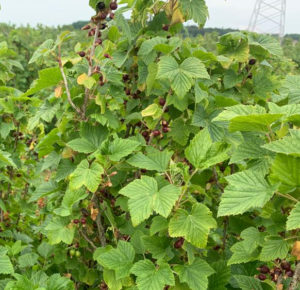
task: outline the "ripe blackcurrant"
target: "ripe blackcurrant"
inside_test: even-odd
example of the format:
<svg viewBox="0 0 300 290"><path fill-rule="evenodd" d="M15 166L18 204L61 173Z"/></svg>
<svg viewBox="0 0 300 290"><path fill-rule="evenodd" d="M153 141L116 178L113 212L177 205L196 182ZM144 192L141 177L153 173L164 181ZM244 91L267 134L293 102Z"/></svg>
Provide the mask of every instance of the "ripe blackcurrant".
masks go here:
<svg viewBox="0 0 300 290"><path fill-rule="evenodd" d="M164 106L166 102L166 100L162 98L160 98L159 103L161 106Z"/></svg>
<svg viewBox="0 0 300 290"><path fill-rule="evenodd" d="M162 131L165 133L169 132L169 128L167 127L163 127Z"/></svg>
<svg viewBox="0 0 300 290"><path fill-rule="evenodd" d="M157 137L158 136L162 133L158 130L154 130L153 132L153 136Z"/></svg>
<svg viewBox="0 0 300 290"><path fill-rule="evenodd" d="M262 281L266 280L267 276L266 278L266 275L262 274L259 274L258 277L258 279Z"/></svg>
<svg viewBox="0 0 300 290"><path fill-rule="evenodd" d="M291 269L291 266L289 262L284 261L281 263L281 267L282 269L287 271Z"/></svg>
<svg viewBox="0 0 300 290"><path fill-rule="evenodd" d="M289 277L293 277L294 273L292 270L288 270L287 272L286 270L286 275Z"/></svg>
<svg viewBox="0 0 300 290"><path fill-rule="evenodd" d="M264 265L260 267L260 272L264 274L271 272L270 271L269 267L268 267L265 265Z"/></svg>
<svg viewBox="0 0 300 290"><path fill-rule="evenodd" d="M80 219L81 224L86 224L86 218L81 218L81 221Z"/></svg>
<svg viewBox="0 0 300 290"><path fill-rule="evenodd" d="M100 10L104 10L105 8L105 3L103 2L99 2L97 5L97 9Z"/></svg>
<svg viewBox="0 0 300 290"><path fill-rule="evenodd" d="M119 7L118 6L116 2L111 2L110 4L110 8L111 10L115 10Z"/></svg>
<svg viewBox="0 0 300 290"><path fill-rule="evenodd" d="M182 237L178 239L174 244L174 248L178 249L181 248L184 242L184 237L183 239Z"/></svg>
<svg viewBox="0 0 300 290"><path fill-rule="evenodd" d="M86 53L83 51L81 51L78 53L80 57L85 57Z"/></svg>
<svg viewBox="0 0 300 290"><path fill-rule="evenodd" d="M78 224L79 222L79 220L78 219L74 219L73 222L74 224Z"/></svg>
<svg viewBox="0 0 300 290"><path fill-rule="evenodd" d="M107 16L108 15L104 12L103 11L100 15L100 19L103 20L105 20Z"/></svg>
<svg viewBox="0 0 300 290"><path fill-rule="evenodd" d="M162 29L165 31L168 31L169 29L169 25L163 25Z"/></svg>
<svg viewBox="0 0 300 290"><path fill-rule="evenodd" d="M92 27L90 25L86 25L82 27L81 30L88 30Z"/></svg>
<svg viewBox="0 0 300 290"><path fill-rule="evenodd" d="M249 65L254 65L256 63L256 59L250 59L249 61Z"/></svg>

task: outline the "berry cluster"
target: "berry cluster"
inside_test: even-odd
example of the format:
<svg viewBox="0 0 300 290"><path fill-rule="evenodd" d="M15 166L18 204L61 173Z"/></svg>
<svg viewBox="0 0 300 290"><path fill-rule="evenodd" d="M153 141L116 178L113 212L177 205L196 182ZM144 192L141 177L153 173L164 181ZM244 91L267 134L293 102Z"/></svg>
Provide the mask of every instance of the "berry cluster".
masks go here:
<svg viewBox="0 0 300 290"><path fill-rule="evenodd" d="M267 280L265 279L270 278L273 282L277 283L278 280L280 276L285 279L292 277L293 277L294 273L295 272L291 269L291 265L289 262L285 261L281 261L280 259L276 259L275 261L275 265L271 270L268 266L264 265L261 266L257 269L261 272L257 276L258 279L262 281Z"/></svg>
<svg viewBox="0 0 300 290"><path fill-rule="evenodd" d="M74 219L73 222L74 224L78 224L81 223L81 225L85 225L86 223L86 219L87 218L83 217L79 220L80 219Z"/></svg>

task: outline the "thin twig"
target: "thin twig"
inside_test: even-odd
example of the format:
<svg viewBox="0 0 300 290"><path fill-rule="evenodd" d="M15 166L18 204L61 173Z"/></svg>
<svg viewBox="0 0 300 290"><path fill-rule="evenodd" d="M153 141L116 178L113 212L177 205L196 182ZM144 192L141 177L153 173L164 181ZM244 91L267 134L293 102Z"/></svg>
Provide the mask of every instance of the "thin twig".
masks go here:
<svg viewBox="0 0 300 290"><path fill-rule="evenodd" d="M60 70L62 75L65 88L67 96L68 101L75 111L80 115L81 115L81 111L74 103L71 98L71 94L69 88L68 83L63 67L61 59L61 48L59 45L58 50L58 62Z"/></svg>
<svg viewBox="0 0 300 290"><path fill-rule="evenodd" d="M97 247L95 245L87 236L83 231L79 229L80 234L81 234L86 241L94 248L92 249L97 249Z"/></svg>
<svg viewBox="0 0 300 290"><path fill-rule="evenodd" d="M287 194L283 194L279 192L275 192L276 195L283 197L297 203L299 202L297 199L290 195L286 193Z"/></svg>
<svg viewBox="0 0 300 290"><path fill-rule="evenodd" d="M98 36L100 29L101 22L98 22L96 28L93 43L90 51L89 58L89 64L88 75L89 77L92 75L93 71L93 58L95 54L95 48L96 50ZM90 95L90 91L87 87L85 90L85 95L84 102L82 108L82 114L84 118L85 118L87 106Z"/></svg>
<svg viewBox="0 0 300 290"><path fill-rule="evenodd" d="M294 274L293 279L289 287L289 290L295 290L299 287L298 286L300 279L300 264L298 261Z"/></svg>
<svg viewBox="0 0 300 290"><path fill-rule="evenodd" d="M98 203L99 201L96 195L95 195L92 201L93 201L95 205L96 205L98 209L98 213L96 219L96 223L98 232L98 236L100 241L101 246L104 247L106 246L106 242L105 233L104 227L103 227L101 219L100 208Z"/></svg>

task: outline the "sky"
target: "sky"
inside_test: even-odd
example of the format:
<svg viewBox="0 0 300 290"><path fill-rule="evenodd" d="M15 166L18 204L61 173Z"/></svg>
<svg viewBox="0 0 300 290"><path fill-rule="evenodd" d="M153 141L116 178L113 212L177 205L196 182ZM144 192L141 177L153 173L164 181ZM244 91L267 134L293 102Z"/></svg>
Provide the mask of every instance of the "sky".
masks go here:
<svg viewBox="0 0 300 290"><path fill-rule="evenodd" d="M93 15L93 11L88 6L88 0L0 0L1 9L0 12L0 22L22 25L29 24L33 26L39 23L52 26L67 24L81 20L87 20ZM209 9L210 17L205 27L233 28L246 29L256 0L206 0ZM286 33L300 33L300 0L287 0L287 8Z"/></svg>

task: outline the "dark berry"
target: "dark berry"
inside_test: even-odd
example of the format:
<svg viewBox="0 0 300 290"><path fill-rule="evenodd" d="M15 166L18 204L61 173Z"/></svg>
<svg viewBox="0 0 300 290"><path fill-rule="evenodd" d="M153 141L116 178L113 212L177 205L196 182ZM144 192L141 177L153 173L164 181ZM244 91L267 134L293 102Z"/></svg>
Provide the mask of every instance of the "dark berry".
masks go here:
<svg viewBox="0 0 300 290"><path fill-rule="evenodd" d="M261 232L263 232L267 229L263 226L259 226L261 227L258 227L258 230Z"/></svg>
<svg viewBox="0 0 300 290"><path fill-rule="evenodd" d="M126 74L124 75L123 76L123 81L125 82L129 80L129 76L130 75Z"/></svg>
<svg viewBox="0 0 300 290"><path fill-rule="evenodd" d="M143 131L142 134L143 137L148 137L149 136L149 132L147 131Z"/></svg>
<svg viewBox="0 0 300 290"><path fill-rule="evenodd" d="M105 58L110 58L110 55L106 53L104 55Z"/></svg>
<svg viewBox="0 0 300 290"><path fill-rule="evenodd" d="M86 224L86 218L81 218L81 221L80 219L81 224Z"/></svg>
<svg viewBox="0 0 300 290"><path fill-rule="evenodd" d="M85 57L86 53L83 51L81 51L78 53L80 57Z"/></svg>
<svg viewBox="0 0 300 290"><path fill-rule="evenodd" d="M270 271L269 267L268 267L265 265L264 265L260 267L260 272L264 274L271 272Z"/></svg>
<svg viewBox="0 0 300 290"><path fill-rule="evenodd" d="M278 259L275 259L275 263L281 263L281 259L280 258L276 258Z"/></svg>
<svg viewBox="0 0 300 290"><path fill-rule="evenodd" d="M217 251L222 248L221 247L220 245L216 245L213 249L216 251Z"/></svg>
<svg viewBox="0 0 300 290"><path fill-rule="evenodd" d="M116 2L111 2L110 4L110 8L111 10L115 10L119 7L118 6Z"/></svg>
<svg viewBox="0 0 300 290"><path fill-rule="evenodd" d="M130 95L131 93L130 89L127 88L125 91L126 95Z"/></svg>
<svg viewBox="0 0 300 290"><path fill-rule="evenodd" d="M168 31L169 29L169 25L163 25L162 29L165 31Z"/></svg>
<svg viewBox="0 0 300 290"><path fill-rule="evenodd" d="M95 35L95 29L94 28L90 30L88 34L89 37L91 37Z"/></svg>
<svg viewBox="0 0 300 290"><path fill-rule="evenodd" d="M19 173L15 175L18 177L20 177L23 176Z"/></svg>
<svg viewBox="0 0 300 290"><path fill-rule="evenodd" d="M181 248L184 242L184 238L179 238L174 244L174 248L178 249Z"/></svg>
<svg viewBox="0 0 300 290"><path fill-rule="evenodd" d="M97 9L100 10L104 10L105 8L105 3L103 2L99 2L97 5Z"/></svg>
<svg viewBox="0 0 300 290"><path fill-rule="evenodd" d="M160 135L162 133L158 130L154 130L153 133L154 136L156 137Z"/></svg>
<svg viewBox="0 0 300 290"><path fill-rule="evenodd" d="M108 15L104 12L100 14L100 18L101 20L105 20L107 16Z"/></svg>
<svg viewBox="0 0 300 290"><path fill-rule="evenodd" d="M104 23L102 23L101 28L102 30L106 28L108 26Z"/></svg>
<svg viewBox="0 0 300 290"><path fill-rule="evenodd" d="M252 79L253 76L251 72L247 77L247 78Z"/></svg>
<svg viewBox="0 0 300 290"><path fill-rule="evenodd" d="M169 132L169 128L168 127L164 127L163 126L162 131L165 133Z"/></svg>
<svg viewBox="0 0 300 290"><path fill-rule="evenodd" d="M139 99L140 98L138 94L136 93L135 93L132 95L133 99Z"/></svg>
<svg viewBox="0 0 300 290"><path fill-rule="evenodd" d="M291 266L289 262L287 262L285 261L281 263L281 267L282 269L287 271L291 269Z"/></svg>
<svg viewBox="0 0 300 290"><path fill-rule="evenodd" d="M162 122L162 126L164 127L168 127L168 122L164 120Z"/></svg>
<svg viewBox="0 0 300 290"><path fill-rule="evenodd" d="M161 106L164 106L166 102L166 100L162 98L160 98L159 103Z"/></svg>
<svg viewBox="0 0 300 290"><path fill-rule="evenodd" d="M74 224L78 224L79 222L79 220L78 219L74 219L73 222Z"/></svg>
<svg viewBox="0 0 300 290"><path fill-rule="evenodd" d="M115 15L115 14L111 12L109 15L110 19L114 19Z"/></svg>
<svg viewBox="0 0 300 290"><path fill-rule="evenodd" d="M288 270L287 272L286 270L286 275L289 277L293 277L294 273L292 270Z"/></svg>
<svg viewBox="0 0 300 290"><path fill-rule="evenodd" d="M278 275L282 274L282 270L280 268L276 267L273 269L273 270L276 275Z"/></svg>
<svg viewBox="0 0 300 290"><path fill-rule="evenodd" d="M95 44L97 45L101 45L102 44L102 40L100 38L96 40Z"/></svg>
<svg viewBox="0 0 300 290"><path fill-rule="evenodd" d="M262 281L266 280L267 276L266 278L266 275L262 274L259 274L258 277L258 279Z"/></svg>
<svg viewBox="0 0 300 290"><path fill-rule="evenodd" d="M142 174L143 173L146 173L148 171L145 169L141 169Z"/></svg>
<svg viewBox="0 0 300 290"><path fill-rule="evenodd" d="M256 63L256 59L250 59L249 61L249 65L254 65Z"/></svg>
<svg viewBox="0 0 300 290"><path fill-rule="evenodd" d="M88 30L92 27L90 25L86 25L82 27L81 30Z"/></svg>

